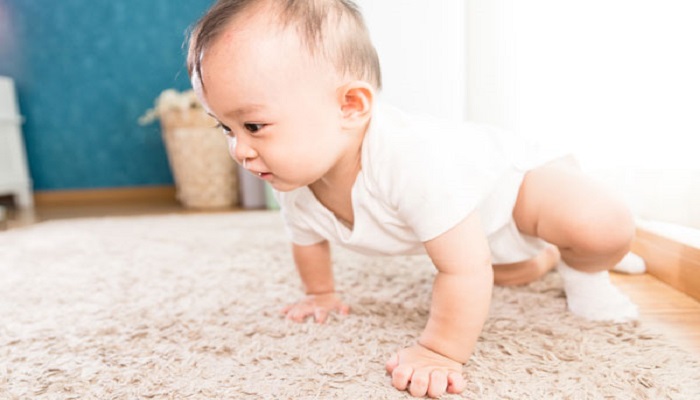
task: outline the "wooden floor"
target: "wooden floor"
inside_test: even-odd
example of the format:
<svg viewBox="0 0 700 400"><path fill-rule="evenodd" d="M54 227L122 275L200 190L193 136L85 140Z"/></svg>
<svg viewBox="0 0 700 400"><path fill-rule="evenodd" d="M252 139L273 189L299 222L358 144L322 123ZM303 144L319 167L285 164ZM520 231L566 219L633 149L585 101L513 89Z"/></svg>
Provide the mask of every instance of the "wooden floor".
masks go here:
<svg viewBox="0 0 700 400"><path fill-rule="evenodd" d="M681 347L687 349L700 359L700 303L687 295L676 290L648 274L634 276L612 273L612 281L639 306L641 319L643 324L664 335Z"/></svg>
<svg viewBox="0 0 700 400"><path fill-rule="evenodd" d="M634 276L613 274L612 281L640 307L642 323L657 331L662 333L678 345L690 351L700 358L700 303L647 274ZM48 220L86 217L101 216L133 215L202 212L183 209L175 200L160 200L154 201L133 201L113 203L105 202L82 205L78 207L69 205L39 205L34 212L19 212L9 209L6 227L12 229ZM215 210L214 212L242 211L238 209Z"/></svg>

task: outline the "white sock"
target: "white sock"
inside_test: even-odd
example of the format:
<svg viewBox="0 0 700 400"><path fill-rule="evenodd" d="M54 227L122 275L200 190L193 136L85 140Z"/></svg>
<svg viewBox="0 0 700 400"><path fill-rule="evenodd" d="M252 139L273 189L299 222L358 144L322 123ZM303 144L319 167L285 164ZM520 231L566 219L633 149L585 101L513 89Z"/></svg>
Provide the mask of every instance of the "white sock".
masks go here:
<svg viewBox="0 0 700 400"><path fill-rule="evenodd" d="M630 252L614 267L613 266L613 271L618 272L629 274L641 274L646 271L646 267L645 262L642 258L635 254Z"/></svg>
<svg viewBox="0 0 700 400"><path fill-rule="evenodd" d="M589 320L609 320L617 322L623 322L638 318L637 306L633 303L610 282L608 271L593 273L582 272L572 268L560 261L557 268L563 280L569 310L573 313Z"/></svg>

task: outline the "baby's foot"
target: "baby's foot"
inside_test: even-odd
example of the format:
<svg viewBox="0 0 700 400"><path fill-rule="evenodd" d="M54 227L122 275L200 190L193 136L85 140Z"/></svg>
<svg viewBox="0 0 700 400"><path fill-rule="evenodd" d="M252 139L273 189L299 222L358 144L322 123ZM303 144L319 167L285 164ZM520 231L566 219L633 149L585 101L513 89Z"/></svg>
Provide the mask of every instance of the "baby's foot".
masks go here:
<svg viewBox="0 0 700 400"><path fill-rule="evenodd" d="M633 303L610 282L608 271L592 273L581 272L570 267L563 262L559 262L557 269L563 280L569 310L573 313L589 320L608 320L616 322L623 322L638 318L637 306Z"/></svg>
<svg viewBox="0 0 700 400"><path fill-rule="evenodd" d="M629 274L641 274L646 271L646 267L645 262L642 258L635 254L630 252L614 267L613 266L613 271L618 272Z"/></svg>

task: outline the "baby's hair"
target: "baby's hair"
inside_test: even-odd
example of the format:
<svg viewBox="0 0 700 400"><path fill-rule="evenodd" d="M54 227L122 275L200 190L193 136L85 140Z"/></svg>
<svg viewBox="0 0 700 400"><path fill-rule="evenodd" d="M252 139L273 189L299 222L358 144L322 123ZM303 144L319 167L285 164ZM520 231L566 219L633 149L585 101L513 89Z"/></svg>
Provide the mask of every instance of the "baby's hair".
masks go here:
<svg viewBox="0 0 700 400"><path fill-rule="evenodd" d="M250 8L271 5L270 10L276 10L281 27L286 28L291 25L296 29L302 42L306 45L311 56L320 55L333 64L338 72L343 76L365 80L374 86L377 90L381 89L381 76L379 60L358 6L350 0L218 0L194 26L189 36L187 63L188 72L191 78L195 75L202 85L201 76L201 63L204 52L216 41L234 18Z"/></svg>

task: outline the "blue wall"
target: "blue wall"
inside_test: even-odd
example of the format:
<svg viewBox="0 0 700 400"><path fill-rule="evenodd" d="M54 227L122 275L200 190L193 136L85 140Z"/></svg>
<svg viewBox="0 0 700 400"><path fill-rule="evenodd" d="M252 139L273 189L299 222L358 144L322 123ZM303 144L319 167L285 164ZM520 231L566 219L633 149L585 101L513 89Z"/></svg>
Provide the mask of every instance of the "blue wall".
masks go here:
<svg viewBox="0 0 700 400"><path fill-rule="evenodd" d="M153 102L160 92L166 88L189 89L182 45L187 27L199 18L213 0L0 0L0 74L15 79L21 112L27 121L23 127L31 176L36 190L71 189L171 184L172 180L160 134L159 125L138 126L137 119Z"/></svg>

